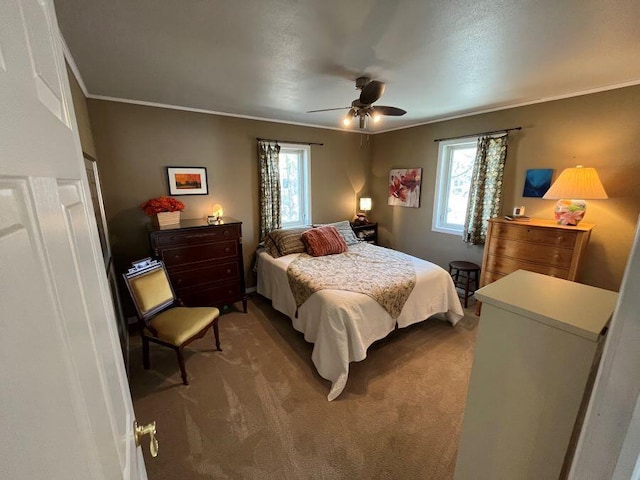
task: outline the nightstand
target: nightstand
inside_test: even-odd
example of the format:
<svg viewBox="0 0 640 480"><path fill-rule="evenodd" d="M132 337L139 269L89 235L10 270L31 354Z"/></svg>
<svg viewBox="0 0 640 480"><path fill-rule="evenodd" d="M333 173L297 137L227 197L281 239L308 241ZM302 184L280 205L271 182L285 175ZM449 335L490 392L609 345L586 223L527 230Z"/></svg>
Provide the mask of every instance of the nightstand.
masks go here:
<svg viewBox="0 0 640 480"><path fill-rule="evenodd" d="M372 244L377 244L378 232L378 223L355 224L351 223L351 227L356 235L361 241L365 241Z"/></svg>

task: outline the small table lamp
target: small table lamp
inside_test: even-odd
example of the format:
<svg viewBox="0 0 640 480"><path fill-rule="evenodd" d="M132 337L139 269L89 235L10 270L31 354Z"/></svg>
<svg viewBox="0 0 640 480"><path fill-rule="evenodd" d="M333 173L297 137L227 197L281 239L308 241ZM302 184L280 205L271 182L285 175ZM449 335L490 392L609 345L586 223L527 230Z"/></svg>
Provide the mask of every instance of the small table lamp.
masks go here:
<svg viewBox="0 0 640 480"><path fill-rule="evenodd" d="M209 224L215 224L220 223L220 219L223 214L223 209L221 205L219 204L214 204L212 208L212 213L207 218Z"/></svg>
<svg viewBox="0 0 640 480"><path fill-rule="evenodd" d="M597 171L593 168L587 168L579 165L574 168L568 168L564 170L543 197L543 199L559 199L554 209L555 218L558 224L574 226L578 224L583 218L586 212L586 199L607 199L608 197L598 176Z"/></svg>
<svg viewBox="0 0 640 480"><path fill-rule="evenodd" d="M362 197L359 201L360 213L359 211L357 215L358 219L361 223L369 223L366 216L368 211L372 210L372 199L368 197Z"/></svg>

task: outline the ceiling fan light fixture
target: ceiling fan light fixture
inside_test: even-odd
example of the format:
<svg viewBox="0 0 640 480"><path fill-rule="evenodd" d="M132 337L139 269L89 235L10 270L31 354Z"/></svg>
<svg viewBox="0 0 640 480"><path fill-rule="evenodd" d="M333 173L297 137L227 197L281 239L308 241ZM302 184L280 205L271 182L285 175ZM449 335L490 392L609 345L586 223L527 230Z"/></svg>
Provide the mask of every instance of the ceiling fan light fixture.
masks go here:
<svg viewBox="0 0 640 480"><path fill-rule="evenodd" d="M382 115L375 113L372 116L374 123L379 123L381 121L382 117Z"/></svg>
<svg viewBox="0 0 640 480"><path fill-rule="evenodd" d="M344 126L349 126L351 123L352 118L348 116L345 116L342 121L342 122Z"/></svg>

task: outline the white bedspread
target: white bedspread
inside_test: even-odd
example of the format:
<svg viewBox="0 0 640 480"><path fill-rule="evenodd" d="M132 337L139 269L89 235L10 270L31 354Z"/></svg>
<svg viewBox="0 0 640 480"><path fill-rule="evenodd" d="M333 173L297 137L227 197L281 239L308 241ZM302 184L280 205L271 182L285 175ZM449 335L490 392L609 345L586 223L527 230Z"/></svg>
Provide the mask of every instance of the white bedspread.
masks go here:
<svg viewBox="0 0 640 480"><path fill-rule="evenodd" d="M298 310L295 318L296 304L288 283L287 266L300 254L293 254L275 259L264 251L259 249L257 259L258 281L257 292L271 300L274 308L290 317L295 329L303 333L305 340L314 344L312 360L319 374L333 383L327 399L331 401L340 395L346 385L350 362L366 359L368 347L394 330L395 323L391 317L375 300L364 294L337 290L322 290L313 294ZM424 320L435 314L442 313L453 326L465 315L450 275L439 266L411 256L416 272L416 284L397 320L398 326L402 328Z"/></svg>

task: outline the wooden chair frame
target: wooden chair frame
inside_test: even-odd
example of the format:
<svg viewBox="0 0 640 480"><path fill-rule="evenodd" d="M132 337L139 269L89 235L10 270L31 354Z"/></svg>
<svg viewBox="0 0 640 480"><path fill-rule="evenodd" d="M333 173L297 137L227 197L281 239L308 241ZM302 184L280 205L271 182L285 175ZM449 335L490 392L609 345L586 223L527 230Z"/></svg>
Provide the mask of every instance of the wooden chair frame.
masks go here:
<svg viewBox="0 0 640 480"><path fill-rule="evenodd" d="M149 341L173 349L176 353L183 383L189 385L183 354L183 349L192 342L203 337L209 328L213 327L216 349L222 351L219 338L218 316L188 339L178 346L172 344L157 338L158 332L149 323L155 316L164 311L177 306L184 307L183 303L176 295L163 262L159 260L153 260L149 257L133 263L131 268L123 276L137 313L138 321L143 348L143 365L145 369L150 369L150 360ZM130 281L139 276L158 270L163 270L172 294L172 299L157 306L147 312L143 313L136 297L132 290ZM145 331L149 331L151 336L145 334Z"/></svg>

